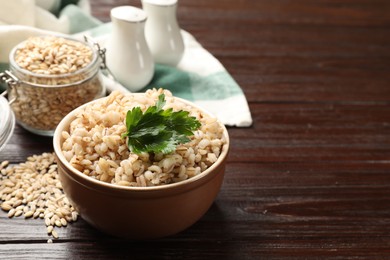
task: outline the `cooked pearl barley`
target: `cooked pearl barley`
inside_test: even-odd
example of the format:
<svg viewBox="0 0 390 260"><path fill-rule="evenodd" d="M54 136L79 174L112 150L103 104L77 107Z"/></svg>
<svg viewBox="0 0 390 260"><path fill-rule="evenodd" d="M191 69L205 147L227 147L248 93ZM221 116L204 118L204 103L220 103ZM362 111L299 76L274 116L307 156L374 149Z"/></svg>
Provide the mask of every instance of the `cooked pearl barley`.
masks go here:
<svg viewBox="0 0 390 260"><path fill-rule="evenodd" d="M0 178L0 199L2 200L1 207L4 211L8 211L7 215L9 218L21 216L23 215L26 219L31 218L35 219L39 217L43 219L47 228L47 233L58 239L58 233L54 230L54 226L59 227L65 227L68 223L76 221L78 214L63 193L61 184L58 178L57 167L53 153L45 153L41 155L35 155L28 157L26 162L16 165L8 166L8 163L1 163L2 166Z"/></svg>
<svg viewBox="0 0 390 260"><path fill-rule="evenodd" d="M223 130L215 119L184 103L173 97L169 91L161 89L147 90L144 96L136 96L131 94L127 95L114 91L107 97L87 106L77 114L75 119L70 123L70 127L61 134L64 140L61 147L66 159L70 162L73 167L85 174L98 180L118 185L129 186L157 186L182 181L197 175L212 165L217 159L223 146L226 142L223 136ZM139 155L131 153L127 147L126 139L121 137L126 131L125 119L127 111L139 106L143 111L155 103L161 93L165 93L166 101L164 109L171 108L175 111L182 110L189 111L191 116L196 117L201 123L200 129L195 132L189 143L178 145L176 151L170 154L156 154L152 156L145 152ZM83 140L88 137L88 142Z"/></svg>

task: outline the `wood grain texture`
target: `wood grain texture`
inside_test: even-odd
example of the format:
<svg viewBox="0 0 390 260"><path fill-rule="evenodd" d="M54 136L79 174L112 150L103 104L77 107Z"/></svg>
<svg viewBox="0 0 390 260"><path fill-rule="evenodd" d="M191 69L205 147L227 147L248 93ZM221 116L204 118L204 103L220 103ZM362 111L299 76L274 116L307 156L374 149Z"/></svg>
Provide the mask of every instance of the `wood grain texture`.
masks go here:
<svg viewBox="0 0 390 260"><path fill-rule="evenodd" d="M390 15L390 2L385 0L300 0L294 1L234 0L179 0L178 17L181 27L189 32L224 65L246 94L254 121L253 126L246 128L229 128L231 147L224 183L216 201L202 219L184 232L167 238L149 241L127 241L107 236L92 228L82 219L59 231L60 239L51 244L46 243L48 237L42 220L8 219L4 212L0 212L0 258L9 259L31 258L36 259L120 259L124 258L201 259L390 259ZM17 126L13 136L0 155L0 161L23 162L29 155L52 151L51 138L35 136ZM141 6L140 1L126 0L91 0L93 15L104 22L110 21L109 12L112 7L122 5Z"/></svg>

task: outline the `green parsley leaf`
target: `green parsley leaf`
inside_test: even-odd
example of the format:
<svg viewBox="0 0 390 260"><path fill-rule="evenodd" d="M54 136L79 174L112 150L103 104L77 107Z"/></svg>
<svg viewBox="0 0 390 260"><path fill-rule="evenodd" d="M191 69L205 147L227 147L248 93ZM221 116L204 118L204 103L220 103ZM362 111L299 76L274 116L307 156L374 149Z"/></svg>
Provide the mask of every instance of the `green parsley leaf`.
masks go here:
<svg viewBox="0 0 390 260"><path fill-rule="evenodd" d="M128 111L126 117L126 124L127 132L122 134L122 138L127 137L127 143L131 152L138 154L143 152L156 153L163 153L165 154L173 152L178 144L189 142L190 140L189 136L193 136L193 131L197 130L201 125L199 121L194 117L189 116L189 112L181 110L174 112L172 108L164 110L162 109L165 104L165 94L160 94L158 100L154 106L150 106L144 113L138 106Z"/></svg>

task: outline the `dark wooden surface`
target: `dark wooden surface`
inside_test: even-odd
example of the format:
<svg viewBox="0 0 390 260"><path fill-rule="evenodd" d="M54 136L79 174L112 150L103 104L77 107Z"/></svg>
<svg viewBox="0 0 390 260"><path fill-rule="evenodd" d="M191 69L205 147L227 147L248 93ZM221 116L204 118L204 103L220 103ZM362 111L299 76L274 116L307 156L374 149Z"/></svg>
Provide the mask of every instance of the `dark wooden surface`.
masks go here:
<svg viewBox="0 0 390 260"><path fill-rule="evenodd" d="M201 220L184 232L164 239L149 241L126 241L106 236L91 228L82 220L59 230L60 239L48 244L43 223L39 220L9 219L0 211L0 258L66 258L70 259L89 258L110 258L251 259L390 259L390 2L386 0L273 0L196 0L180 0L178 14L181 27L194 35L201 44L220 60L243 89L248 99L254 122L250 128L229 128L231 150L222 189L212 207ZM27 156L53 150L50 138L37 137L17 127L12 139L0 155L0 160L9 160L13 163L24 162ZM123 0L91 0L93 15L105 22L109 22L109 11L114 5L140 5L139 1Z"/></svg>

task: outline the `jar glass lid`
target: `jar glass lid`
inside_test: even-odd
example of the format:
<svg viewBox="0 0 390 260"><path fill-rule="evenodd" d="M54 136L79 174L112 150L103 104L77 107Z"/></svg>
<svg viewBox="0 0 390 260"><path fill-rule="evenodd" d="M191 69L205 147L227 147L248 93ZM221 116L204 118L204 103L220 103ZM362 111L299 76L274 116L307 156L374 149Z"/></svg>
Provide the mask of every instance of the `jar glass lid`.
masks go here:
<svg viewBox="0 0 390 260"><path fill-rule="evenodd" d="M15 126L15 117L10 107L7 99L2 96L0 96L0 152L4 147L5 145L8 141L12 134Z"/></svg>

